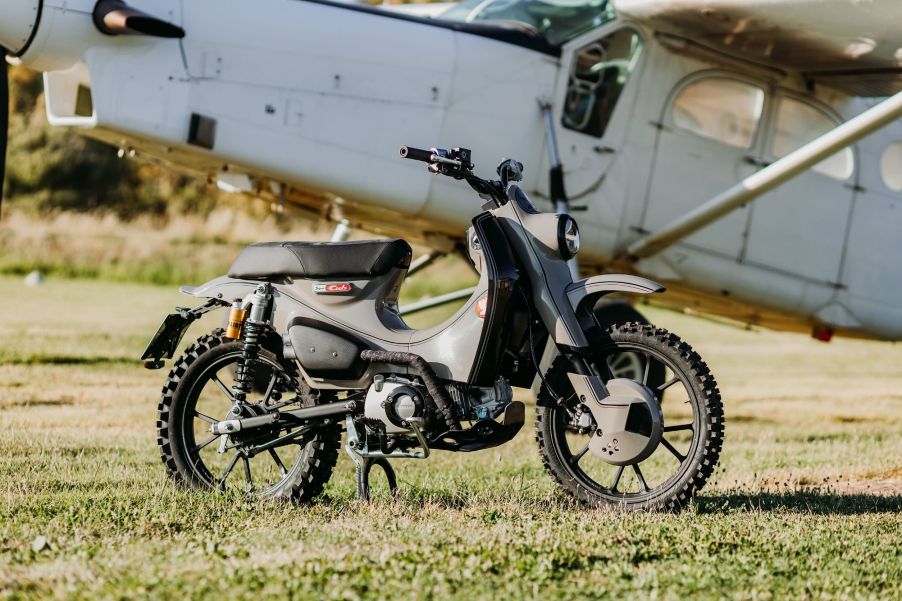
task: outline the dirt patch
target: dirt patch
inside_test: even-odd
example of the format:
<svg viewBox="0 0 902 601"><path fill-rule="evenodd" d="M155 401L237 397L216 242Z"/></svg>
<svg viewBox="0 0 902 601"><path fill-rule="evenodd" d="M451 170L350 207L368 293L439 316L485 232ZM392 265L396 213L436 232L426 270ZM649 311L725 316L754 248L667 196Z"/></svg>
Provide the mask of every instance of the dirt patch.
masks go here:
<svg viewBox="0 0 902 601"><path fill-rule="evenodd" d="M866 494L884 496L902 496L902 477L891 478L867 480L854 480L849 482L838 490L847 494Z"/></svg>
<svg viewBox="0 0 902 601"><path fill-rule="evenodd" d="M882 421L881 419L857 416L840 415L836 415L829 418L832 422L848 424L857 423L872 423Z"/></svg>

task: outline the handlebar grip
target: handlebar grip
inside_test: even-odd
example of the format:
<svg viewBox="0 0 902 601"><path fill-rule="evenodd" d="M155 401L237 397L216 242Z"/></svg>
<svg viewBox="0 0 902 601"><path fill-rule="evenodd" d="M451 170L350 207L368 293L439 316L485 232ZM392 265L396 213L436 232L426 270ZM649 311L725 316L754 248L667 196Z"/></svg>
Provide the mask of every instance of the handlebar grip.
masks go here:
<svg viewBox="0 0 902 601"><path fill-rule="evenodd" d="M400 156L403 158L424 162L431 163L433 152L430 150L426 150L405 146L400 147Z"/></svg>

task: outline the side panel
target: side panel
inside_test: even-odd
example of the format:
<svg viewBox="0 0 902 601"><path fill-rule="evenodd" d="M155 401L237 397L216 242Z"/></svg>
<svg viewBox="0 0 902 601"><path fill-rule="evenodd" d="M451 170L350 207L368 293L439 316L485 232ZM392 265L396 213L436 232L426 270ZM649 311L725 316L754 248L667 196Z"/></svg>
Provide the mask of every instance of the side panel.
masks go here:
<svg viewBox="0 0 902 601"><path fill-rule="evenodd" d="M288 329L288 335L294 356L308 374L314 377L335 377L348 380L359 378L365 370L365 364L360 358L360 353L366 347L352 340L341 330L316 321L297 318L292 321Z"/></svg>

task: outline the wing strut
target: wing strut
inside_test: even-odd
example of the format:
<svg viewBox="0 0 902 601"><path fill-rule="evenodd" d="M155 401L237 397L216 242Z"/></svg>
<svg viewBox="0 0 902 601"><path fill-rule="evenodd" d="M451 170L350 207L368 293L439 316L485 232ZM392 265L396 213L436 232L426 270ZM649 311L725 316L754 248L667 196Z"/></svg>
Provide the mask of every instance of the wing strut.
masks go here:
<svg viewBox="0 0 902 601"><path fill-rule="evenodd" d="M655 232L632 242L621 255L631 259L638 259L654 255L736 209L752 201L846 147L902 117L902 91L876 105L752 175Z"/></svg>
<svg viewBox="0 0 902 601"><path fill-rule="evenodd" d="M555 212L561 214L570 213L571 209L565 188L563 168L558 149L551 102L546 99L538 98L539 107L542 112L546 131L547 146L549 154L550 169L549 178L551 199L555 208ZM577 257L572 257L568 262L572 274L575 280L579 278L579 269Z"/></svg>
<svg viewBox="0 0 902 601"><path fill-rule="evenodd" d="M551 199L557 213L568 213L570 208L564 184L564 177L562 164L560 160L553 120L552 105L548 100L539 99L539 107L543 114L550 162L550 187Z"/></svg>

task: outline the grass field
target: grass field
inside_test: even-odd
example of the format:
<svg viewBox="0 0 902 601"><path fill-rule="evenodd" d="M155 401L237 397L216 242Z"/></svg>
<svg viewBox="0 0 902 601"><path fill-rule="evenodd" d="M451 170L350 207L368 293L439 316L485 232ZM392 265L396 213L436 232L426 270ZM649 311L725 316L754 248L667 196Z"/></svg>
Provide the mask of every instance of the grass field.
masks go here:
<svg viewBox="0 0 902 601"><path fill-rule="evenodd" d="M584 598L889 599L902 597L902 347L841 339L826 346L801 336L742 330L650 307L643 309L652 320L679 333L701 352L719 380L726 407L726 442L717 476L689 510L679 515L627 515L573 506L558 491L541 466L530 426L506 446L470 455L437 453L427 462L395 462L402 482L400 499L378 498L370 504L355 502L351 461L344 455L324 497L310 507L289 507L232 496L181 491L166 480L156 447L154 427L157 398L165 373L143 370L136 359L164 313L185 300L171 288L80 280L52 280L38 288L23 288L20 278L0 278L0 294L5 300L0 327L0 596L76 598L197 597L448 599ZM210 321L194 326L189 338L212 326Z"/></svg>

